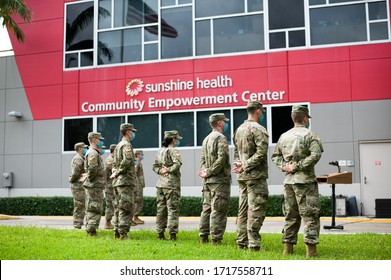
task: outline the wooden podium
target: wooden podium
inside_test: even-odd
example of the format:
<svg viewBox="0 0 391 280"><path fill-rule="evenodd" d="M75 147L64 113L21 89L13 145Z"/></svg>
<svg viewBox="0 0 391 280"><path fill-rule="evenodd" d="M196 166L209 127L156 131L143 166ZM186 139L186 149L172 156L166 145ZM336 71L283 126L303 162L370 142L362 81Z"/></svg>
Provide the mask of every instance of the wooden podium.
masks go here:
<svg viewBox="0 0 391 280"><path fill-rule="evenodd" d="M339 172L335 173L331 173L327 175L319 176L317 176L317 180L318 184L331 184L332 190L332 222L331 226L324 226L324 229L344 229L343 226L336 226L335 224L336 206L335 185L336 184L352 184L352 172Z"/></svg>

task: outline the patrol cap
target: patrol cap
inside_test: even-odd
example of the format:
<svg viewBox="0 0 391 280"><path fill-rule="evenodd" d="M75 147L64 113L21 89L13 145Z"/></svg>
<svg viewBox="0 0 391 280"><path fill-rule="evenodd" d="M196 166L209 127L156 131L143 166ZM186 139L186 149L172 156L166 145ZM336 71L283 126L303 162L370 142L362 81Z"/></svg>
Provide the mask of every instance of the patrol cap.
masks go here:
<svg viewBox="0 0 391 280"><path fill-rule="evenodd" d="M77 150L79 148L85 148L89 146L87 145L83 142L79 142L74 145L74 149Z"/></svg>
<svg viewBox="0 0 391 280"><path fill-rule="evenodd" d="M88 139L91 139L96 138L102 140L104 139L101 134L102 133L96 132L92 132L88 133Z"/></svg>
<svg viewBox="0 0 391 280"><path fill-rule="evenodd" d="M129 123L124 123L120 125L120 130L123 131L129 131L127 130L138 131L134 128L133 124Z"/></svg>
<svg viewBox="0 0 391 280"><path fill-rule="evenodd" d="M109 148L110 150L113 149L114 150L116 148L117 144L111 144Z"/></svg>
<svg viewBox="0 0 391 280"><path fill-rule="evenodd" d="M262 112L265 112L266 111L261 102L257 101L250 100L247 105L247 108L252 108L259 109L257 108L261 109Z"/></svg>
<svg viewBox="0 0 391 280"><path fill-rule="evenodd" d="M143 151L141 150L136 150L135 155L142 154L143 154Z"/></svg>
<svg viewBox="0 0 391 280"><path fill-rule="evenodd" d="M167 138L175 138L179 140L183 138L180 136L178 131L174 130L171 131L166 131L164 132L164 136L165 140Z"/></svg>
<svg viewBox="0 0 391 280"><path fill-rule="evenodd" d="M219 121L219 120L223 120L227 122L229 121L229 119L225 117L224 113L216 113L211 115L210 115L209 119L209 123L213 123Z"/></svg>
<svg viewBox="0 0 391 280"><path fill-rule="evenodd" d="M291 113L302 113L306 114L310 119L312 117L309 115L309 111L307 107L300 105L294 105L293 104Z"/></svg>

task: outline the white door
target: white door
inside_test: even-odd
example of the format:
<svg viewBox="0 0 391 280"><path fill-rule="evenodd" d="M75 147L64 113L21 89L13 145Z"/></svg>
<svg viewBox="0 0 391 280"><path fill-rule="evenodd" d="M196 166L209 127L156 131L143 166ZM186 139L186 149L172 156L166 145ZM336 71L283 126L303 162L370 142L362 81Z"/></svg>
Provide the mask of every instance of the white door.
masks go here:
<svg viewBox="0 0 391 280"><path fill-rule="evenodd" d="M375 205L375 199L385 199L383 198L391 199L391 182L390 178L391 170L391 142L379 142L375 143L360 143L360 155L361 177L361 200L363 204L362 214L366 216L376 216Z"/></svg>

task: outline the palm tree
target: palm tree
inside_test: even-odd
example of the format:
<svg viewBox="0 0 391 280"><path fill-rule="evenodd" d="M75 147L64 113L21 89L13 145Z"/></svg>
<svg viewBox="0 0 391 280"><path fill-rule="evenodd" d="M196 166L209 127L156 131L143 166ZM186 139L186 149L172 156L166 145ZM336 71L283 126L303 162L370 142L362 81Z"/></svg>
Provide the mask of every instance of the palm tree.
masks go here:
<svg viewBox="0 0 391 280"><path fill-rule="evenodd" d="M2 24L4 28L5 25L9 30L13 32L15 36L20 43L23 43L25 37L23 32L17 24L13 19L12 16L17 15L25 22L31 22L32 15L31 10L24 2L24 0L0 0L0 17L4 19Z"/></svg>

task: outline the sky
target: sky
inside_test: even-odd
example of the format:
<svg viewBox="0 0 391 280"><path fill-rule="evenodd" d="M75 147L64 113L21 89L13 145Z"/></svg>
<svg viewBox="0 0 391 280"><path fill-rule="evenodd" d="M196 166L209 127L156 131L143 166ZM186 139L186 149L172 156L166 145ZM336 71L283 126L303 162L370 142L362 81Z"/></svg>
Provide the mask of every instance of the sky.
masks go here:
<svg viewBox="0 0 391 280"><path fill-rule="evenodd" d="M7 28L3 28L2 23L2 18L0 18L0 56L8 55L12 55L13 54L12 49L12 47L7 30L5 29Z"/></svg>

